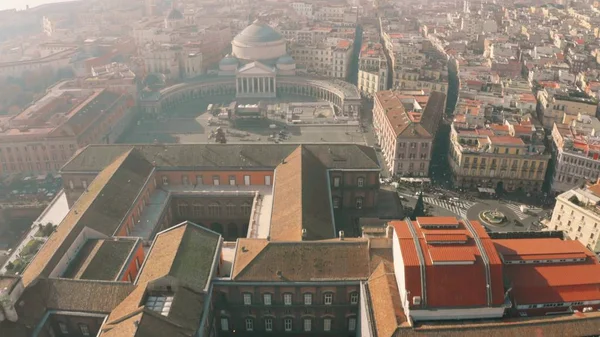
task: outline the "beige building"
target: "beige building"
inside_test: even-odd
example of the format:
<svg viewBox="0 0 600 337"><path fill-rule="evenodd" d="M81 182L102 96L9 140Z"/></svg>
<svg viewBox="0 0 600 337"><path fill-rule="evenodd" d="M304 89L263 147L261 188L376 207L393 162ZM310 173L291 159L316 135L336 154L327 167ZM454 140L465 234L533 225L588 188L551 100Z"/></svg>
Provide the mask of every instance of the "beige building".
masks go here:
<svg viewBox="0 0 600 337"><path fill-rule="evenodd" d="M102 143L107 144L115 142L129 124L133 116L132 108L135 103L132 96L103 89L91 90L74 89L70 86L56 86L48 95L17 115L4 121L0 134L0 165L2 174L40 174L56 173L76 151L90 144Z"/></svg>
<svg viewBox="0 0 600 337"><path fill-rule="evenodd" d="M556 199L556 204L553 212L551 221L547 227L551 230L563 230L569 238L574 240L578 240L592 251L597 252L600 250L598 239L600 228L600 184L596 184L582 188L574 188L559 195Z"/></svg>
<svg viewBox="0 0 600 337"><path fill-rule="evenodd" d="M348 71L351 61L353 41L345 39L330 39L319 44L313 45L308 45L297 43L290 45L290 54L294 59L299 70L303 68L309 73L336 78L345 79L348 75Z"/></svg>
<svg viewBox="0 0 600 337"><path fill-rule="evenodd" d="M554 123L562 123L566 116L573 116L574 118L580 114L595 117L598 106L598 100L583 93L572 91L563 92L552 95L543 90L543 91L538 92L538 101L543 108L542 112L544 116L540 116L543 124L545 128L550 129L553 127Z"/></svg>
<svg viewBox="0 0 600 337"><path fill-rule="evenodd" d="M380 91L375 94L373 113L373 120L376 136L388 169L392 175L405 176L428 176L433 140L444 113L446 97L445 93L435 92L430 96L420 96L408 95L395 91Z"/></svg>
<svg viewBox="0 0 600 337"><path fill-rule="evenodd" d="M447 94L448 87L446 74L443 70L423 69L402 69L394 71L393 86L398 89L403 90L422 89L426 90L439 91L443 92Z"/></svg>
<svg viewBox="0 0 600 337"><path fill-rule="evenodd" d="M387 90L388 64L383 47L380 43L369 43L362 46L359 58L358 89L365 95L372 95L379 91Z"/></svg>
<svg viewBox="0 0 600 337"><path fill-rule="evenodd" d="M488 125L482 128L466 126L462 124L453 123L451 128L449 160L454 184L463 188L487 187L510 191L519 190L535 192L539 192L543 183L550 155L546 153L543 143L543 132L539 132L533 125L526 123L520 125L502 124L496 124Z"/></svg>

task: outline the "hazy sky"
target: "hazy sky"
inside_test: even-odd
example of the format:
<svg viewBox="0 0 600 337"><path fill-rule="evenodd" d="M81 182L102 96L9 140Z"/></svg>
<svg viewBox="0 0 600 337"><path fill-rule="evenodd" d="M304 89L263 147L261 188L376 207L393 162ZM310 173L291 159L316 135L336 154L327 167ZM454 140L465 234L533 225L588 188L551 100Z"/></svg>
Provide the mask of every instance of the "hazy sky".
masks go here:
<svg viewBox="0 0 600 337"><path fill-rule="evenodd" d="M68 0L0 0L0 10L5 9L17 8L18 9L24 9L28 5L31 7L39 6L39 5L48 3L59 2L70 1Z"/></svg>

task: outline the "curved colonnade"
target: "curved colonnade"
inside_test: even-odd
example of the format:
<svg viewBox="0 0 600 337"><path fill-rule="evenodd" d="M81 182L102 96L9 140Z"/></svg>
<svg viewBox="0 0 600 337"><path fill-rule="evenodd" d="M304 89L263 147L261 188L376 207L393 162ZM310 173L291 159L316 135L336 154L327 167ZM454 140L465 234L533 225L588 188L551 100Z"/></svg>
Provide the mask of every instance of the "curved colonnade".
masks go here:
<svg viewBox="0 0 600 337"><path fill-rule="evenodd" d="M236 96L236 81L235 77L226 78L218 77L219 78L207 79L196 82L180 83L140 97L140 107L144 112L157 114L176 107L180 104L191 100L213 96ZM340 84L326 80L297 77L277 77L276 88L278 94L292 94L312 97L332 103L343 114L352 117L358 117L358 111L360 110L361 100L358 90L350 84Z"/></svg>

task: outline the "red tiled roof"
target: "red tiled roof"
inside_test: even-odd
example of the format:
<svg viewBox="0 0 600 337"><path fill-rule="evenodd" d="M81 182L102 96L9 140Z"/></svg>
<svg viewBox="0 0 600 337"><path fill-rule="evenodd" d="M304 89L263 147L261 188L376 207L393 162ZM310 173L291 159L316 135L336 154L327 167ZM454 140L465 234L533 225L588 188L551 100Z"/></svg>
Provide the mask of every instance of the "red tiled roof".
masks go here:
<svg viewBox="0 0 600 337"><path fill-rule="evenodd" d="M556 254L522 255L511 255L503 257L505 261L522 261L543 260L549 260L572 259L577 259L586 258L588 255L581 253L576 253L572 254Z"/></svg>
<svg viewBox="0 0 600 337"><path fill-rule="evenodd" d="M418 240L417 246L407 223L398 221L392 223L399 242L404 267L405 281L404 287L414 296L422 296L421 289L420 262L417 249L421 249L424 258L423 265L426 271L426 299L425 303L429 308L444 307L460 307L487 306L487 291L485 265L483 261L483 255L473 239L473 235L462 222L453 217L425 217L411 223ZM479 238L490 262L490 269L491 303L495 306L502 304L504 300L503 294L502 263L494 248L492 243L482 226L475 220L472 224L475 233ZM429 244L426 240L431 241L431 236L455 236L465 240L465 243ZM459 227L452 229L427 229L427 225L453 225ZM459 264L461 262L468 264Z"/></svg>
<svg viewBox="0 0 600 337"><path fill-rule="evenodd" d="M505 270L506 276L510 279L512 286L511 296L517 304L527 304L546 303L600 300L600 266L596 263L590 263L584 264L578 263L569 265L559 264L530 265L526 264L522 265L506 265Z"/></svg>
<svg viewBox="0 0 600 337"><path fill-rule="evenodd" d="M466 242L468 238L467 235L463 234L456 234L452 233L444 234L435 233L433 234L427 233L425 236L428 243L437 242Z"/></svg>
<svg viewBox="0 0 600 337"><path fill-rule="evenodd" d="M351 46L351 42L347 40L339 40L337 43L337 48L342 49L346 49L350 47Z"/></svg>
<svg viewBox="0 0 600 337"><path fill-rule="evenodd" d="M491 123L490 128L496 131L503 131L508 132L509 130L509 129L508 125L500 124L492 124Z"/></svg>
<svg viewBox="0 0 600 337"><path fill-rule="evenodd" d="M459 224L458 219L455 217L444 217L438 216L440 217L418 217L416 218L416 222L420 225L434 225L438 226L447 225L455 226Z"/></svg>
<svg viewBox="0 0 600 337"><path fill-rule="evenodd" d="M578 241L570 240L561 240L557 238L540 238L538 239L512 239L494 240L494 244L505 260L541 260L552 259L587 258L585 262L576 262L533 264L508 264L504 266L505 275L510 281L512 290L510 295L516 304L528 304L600 300L600 264L593 254Z"/></svg>
<svg viewBox="0 0 600 337"><path fill-rule="evenodd" d="M464 248L456 247L434 246L429 246L428 249L430 257L433 263L446 262L475 262L475 257L471 248L471 247Z"/></svg>
<svg viewBox="0 0 600 337"><path fill-rule="evenodd" d="M531 259L527 256L562 256L562 258L574 258L574 256L580 256L584 257L590 253L585 249L579 241L571 240L562 240L558 238L536 238L532 239L511 239L493 240L495 246L499 253L506 259Z"/></svg>
<svg viewBox="0 0 600 337"><path fill-rule="evenodd" d="M494 137L490 137L491 142L493 143L511 145L523 145L524 143L522 139L517 137L507 136L492 136Z"/></svg>

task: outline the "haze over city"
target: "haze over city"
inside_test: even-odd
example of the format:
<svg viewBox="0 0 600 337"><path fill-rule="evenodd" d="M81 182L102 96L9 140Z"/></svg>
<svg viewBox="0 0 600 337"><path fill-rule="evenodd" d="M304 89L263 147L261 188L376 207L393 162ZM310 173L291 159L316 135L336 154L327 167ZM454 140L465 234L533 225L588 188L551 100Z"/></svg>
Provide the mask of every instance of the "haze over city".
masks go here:
<svg viewBox="0 0 600 337"><path fill-rule="evenodd" d="M14 9L23 10L28 6L31 8L44 4L55 3L71 1L72 0L2 0L0 3L0 10L10 9Z"/></svg>
<svg viewBox="0 0 600 337"><path fill-rule="evenodd" d="M0 12L0 337L96 336L101 337L251 337L277 335L355 337L444 336L597 336L600 325L600 1L369 0L88 0L73 2L0 0L0 8L19 8Z"/></svg>

